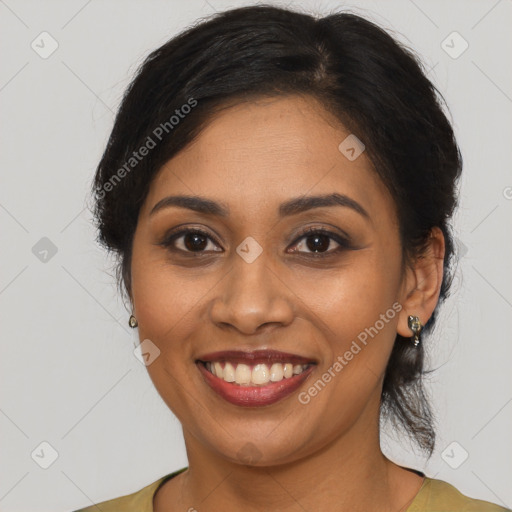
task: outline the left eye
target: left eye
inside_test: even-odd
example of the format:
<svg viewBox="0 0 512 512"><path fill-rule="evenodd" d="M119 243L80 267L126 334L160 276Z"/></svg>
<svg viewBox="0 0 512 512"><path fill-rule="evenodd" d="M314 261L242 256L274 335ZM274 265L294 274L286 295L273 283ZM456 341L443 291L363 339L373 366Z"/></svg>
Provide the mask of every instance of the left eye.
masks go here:
<svg viewBox="0 0 512 512"><path fill-rule="evenodd" d="M332 254L350 246L349 241L337 234L327 231L313 228L306 231L299 239L301 242L296 245L292 252L303 252L300 248L307 248L315 257ZM338 248L331 250L327 250L333 241L338 244Z"/></svg>

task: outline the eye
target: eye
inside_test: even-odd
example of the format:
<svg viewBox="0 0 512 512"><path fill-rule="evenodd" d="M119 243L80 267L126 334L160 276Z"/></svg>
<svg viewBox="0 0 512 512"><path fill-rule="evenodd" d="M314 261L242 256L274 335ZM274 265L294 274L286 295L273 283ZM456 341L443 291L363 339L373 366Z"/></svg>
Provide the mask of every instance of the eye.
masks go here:
<svg viewBox="0 0 512 512"><path fill-rule="evenodd" d="M290 252L299 253L304 252L304 248L311 252L310 253L306 252L306 255L314 257L325 257L330 256L343 250L352 247L349 239L327 230L313 227L305 230L299 240L304 240L294 246L295 248ZM328 251L333 242L337 243L338 247Z"/></svg>
<svg viewBox="0 0 512 512"><path fill-rule="evenodd" d="M169 233L159 245L176 252L197 253L207 252L213 250L216 252L223 252L215 249L216 244L210 243L213 239L210 234L200 229L194 228Z"/></svg>

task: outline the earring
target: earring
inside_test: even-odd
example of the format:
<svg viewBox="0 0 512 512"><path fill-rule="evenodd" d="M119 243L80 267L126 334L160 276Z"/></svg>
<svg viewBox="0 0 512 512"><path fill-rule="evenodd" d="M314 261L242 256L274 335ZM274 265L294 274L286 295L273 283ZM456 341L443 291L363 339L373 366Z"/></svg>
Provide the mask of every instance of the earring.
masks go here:
<svg viewBox="0 0 512 512"><path fill-rule="evenodd" d="M411 339L413 343L416 348L418 346L420 342L419 335L423 327L420 320L417 316L409 316L408 319L408 325L412 332L413 332L413 337L412 335Z"/></svg>
<svg viewBox="0 0 512 512"><path fill-rule="evenodd" d="M129 319L129 325L131 328L135 328L139 325L138 324L137 320L133 314L132 314Z"/></svg>

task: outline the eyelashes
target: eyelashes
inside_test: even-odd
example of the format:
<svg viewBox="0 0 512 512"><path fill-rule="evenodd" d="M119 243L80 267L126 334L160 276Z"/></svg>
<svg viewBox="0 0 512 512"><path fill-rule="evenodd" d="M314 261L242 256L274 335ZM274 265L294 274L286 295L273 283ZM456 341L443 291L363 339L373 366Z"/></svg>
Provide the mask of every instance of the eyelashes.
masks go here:
<svg viewBox="0 0 512 512"><path fill-rule="evenodd" d="M354 248L349 237L345 237L337 233L328 230L324 228L308 227L300 233L293 243L291 253L310 258L326 258ZM167 233L164 237L157 245L162 246L173 254L181 255L194 258L205 256L217 252L225 252L219 248L219 244L211 234L199 228L186 228L188 229L173 230ZM330 249L333 244L333 242L338 245L335 249Z"/></svg>

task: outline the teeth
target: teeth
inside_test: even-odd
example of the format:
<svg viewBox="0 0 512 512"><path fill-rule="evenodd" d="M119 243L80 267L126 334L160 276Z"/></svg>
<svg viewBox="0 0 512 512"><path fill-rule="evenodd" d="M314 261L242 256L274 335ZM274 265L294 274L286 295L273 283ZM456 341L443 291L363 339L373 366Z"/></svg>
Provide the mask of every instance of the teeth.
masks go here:
<svg viewBox="0 0 512 512"><path fill-rule="evenodd" d="M271 366L270 371L270 380L273 382L277 382L283 379L284 375L284 372L283 365L278 363L275 363Z"/></svg>
<svg viewBox="0 0 512 512"><path fill-rule="evenodd" d="M224 367L223 374L223 379L228 382L235 382L236 378L235 375L235 369L231 363L227 362L226 362Z"/></svg>
<svg viewBox="0 0 512 512"><path fill-rule="evenodd" d="M219 363L221 362L214 362L213 368L214 366L215 375L219 377L222 377L223 373L223 369L221 364Z"/></svg>
<svg viewBox="0 0 512 512"><path fill-rule="evenodd" d="M238 364L235 370L235 382L238 384L247 384L251 383L251 370L249 366L244 364ZM217 375L223 378L223 375Z"/></svg>
<svg viewBox="0 0 512 512"><path fill-rule="evenodd" d="M252 383L257 384L265 384L269 382L270 378L270 370L266 364L257 364L252 371L251 379Z"/></svg>
<svg viewBox="0 0 512 512"><path fill-rule="evenodd" d="M291 378L292 376L300 374L310 366L308 364L298 365L294 365L290 363L273 363L270 367L266 364L256 364L252 369L249 365L241 363L233 363L227 362L223 363L216 361L206 363L206 368L214 375L228 382L240 385L264 385L270 382L278 382L286 378Z"/></svg>

